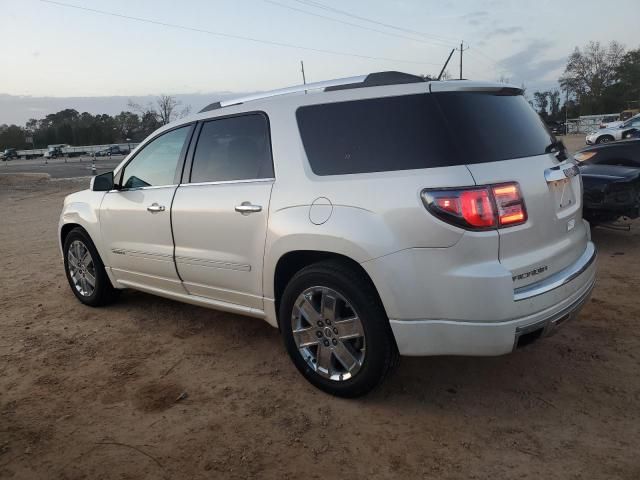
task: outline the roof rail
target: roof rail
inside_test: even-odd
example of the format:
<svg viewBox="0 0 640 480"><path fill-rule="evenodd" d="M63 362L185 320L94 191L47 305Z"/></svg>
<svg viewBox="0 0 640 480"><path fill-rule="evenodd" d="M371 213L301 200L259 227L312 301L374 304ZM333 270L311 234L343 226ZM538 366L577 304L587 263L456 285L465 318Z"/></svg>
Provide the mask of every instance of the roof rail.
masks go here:
<svg viewBox="0 0 640 480"><path fill-rule="evenodd" d="M199 113L205 112L229 106L236 105L256 100L268 98L272 97L321 89L325 91L332 91L346 89L409 83L423 82L427 81L422 77L400 72L378 72L371 74L324 81L305 84L264 92L228 100L211 103L201 110Z"/></svg>

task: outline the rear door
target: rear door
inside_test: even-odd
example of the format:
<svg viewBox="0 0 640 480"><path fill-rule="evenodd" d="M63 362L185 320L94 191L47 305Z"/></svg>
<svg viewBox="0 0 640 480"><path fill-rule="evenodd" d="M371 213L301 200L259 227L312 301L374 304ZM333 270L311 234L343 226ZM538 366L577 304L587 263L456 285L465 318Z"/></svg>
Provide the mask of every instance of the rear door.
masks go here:
<svg viewBox="0 0 640 480"><path fill-rule="evenodd" d="M465 162L477 185L518 181L528 215L526 224L499 229L499 259L514 275L514 287L523 286L542 279L565 268L577 260L586 248L588 237L582 217L582 197L581 180L572 162L559 159L557 153L547 153L555 139L548 131L538 115L516 91L503 90L491 92L444 92L435 94L450 130L457 141L458 153Z"/></svg>
<svg viewBox="0 0 640 480"><path fill-rule="evenodd" d="M274 176L271 152L268 118L264 113L249 113L204 122L200 128L190 167L185 172L186 179L177 189L171 213L175 245L175 262L184 286L189 293L219 301L262 310L262 272L269 205Z"/></svg>

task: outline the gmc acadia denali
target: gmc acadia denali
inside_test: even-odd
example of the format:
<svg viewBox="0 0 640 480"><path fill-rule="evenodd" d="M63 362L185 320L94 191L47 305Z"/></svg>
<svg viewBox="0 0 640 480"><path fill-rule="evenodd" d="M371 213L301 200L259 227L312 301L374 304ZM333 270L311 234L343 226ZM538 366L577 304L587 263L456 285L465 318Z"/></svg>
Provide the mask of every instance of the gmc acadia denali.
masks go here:
<svg viewBox="0 0 640 480"><path fill-rule="evenodd" d="M108 303L118 289L130 288L188 303L261 318L280 330L287 350L298 370L315 386L334 395L353 397L365 394L378 384L401 355L502 355L547 334L575 314L586 301L595 283L596 255L588 224L582 219L582 187L577 168L516 87L468 81L431 81L395 71L305 85L208 105L202 112L163 127L142 142L114 171L93 178L90 189L67 196L60 219L59 238L67 277L75 297L92 307Z"/></svg>

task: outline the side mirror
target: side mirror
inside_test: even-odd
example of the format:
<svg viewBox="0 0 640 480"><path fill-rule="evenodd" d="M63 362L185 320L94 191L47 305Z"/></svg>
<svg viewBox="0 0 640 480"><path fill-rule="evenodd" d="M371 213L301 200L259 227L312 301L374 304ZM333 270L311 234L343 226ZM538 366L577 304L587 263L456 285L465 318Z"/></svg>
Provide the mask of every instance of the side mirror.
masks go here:
<svg viewBox="0 0 640 480"><path fill-rule="evenodd" d="M90 186L90 190L95 191L108 191L114 189L114 176L112 171L99 175L95 176L91 179Z"/></svg>

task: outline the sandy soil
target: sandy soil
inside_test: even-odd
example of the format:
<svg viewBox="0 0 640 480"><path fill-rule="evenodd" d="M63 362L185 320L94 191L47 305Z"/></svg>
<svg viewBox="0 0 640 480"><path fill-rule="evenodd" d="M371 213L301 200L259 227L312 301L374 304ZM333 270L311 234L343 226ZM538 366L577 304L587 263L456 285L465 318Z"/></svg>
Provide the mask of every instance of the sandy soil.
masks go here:
<svg viewBox="0 0 640 480"><path fill-rule="evenodd" d="M198 308L134 292L125 292L114 306L96 310L81 305L73 296L65 280L56 240L56 226L63 195L83 187L87 181L31 181L28 186L0 185L0 478L46 479L362 478L529 479L640 479L638 444L640 437L640 299L640 223L629 233L597 229L592 233L600 251L599 281L593 297L579 318L552 337L513 354L498 358L404 358L394 375L381 388L365 399L350 401L329 397L307 384L288 361L277 330L257 320Z"/></svg>

